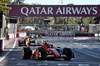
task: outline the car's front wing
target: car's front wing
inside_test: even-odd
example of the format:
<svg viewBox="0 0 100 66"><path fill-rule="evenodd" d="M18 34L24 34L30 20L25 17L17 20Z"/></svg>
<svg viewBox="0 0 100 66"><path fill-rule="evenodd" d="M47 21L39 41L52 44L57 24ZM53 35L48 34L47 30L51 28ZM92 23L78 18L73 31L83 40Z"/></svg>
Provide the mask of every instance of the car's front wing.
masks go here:
<svg viewBox="0 0 100 66"><path fill-rule="evenodd" d="M62 54L62 55L59 56L61 57L57 57L54 55L48 55L44 58L64 58L68 56Z"/></svg>

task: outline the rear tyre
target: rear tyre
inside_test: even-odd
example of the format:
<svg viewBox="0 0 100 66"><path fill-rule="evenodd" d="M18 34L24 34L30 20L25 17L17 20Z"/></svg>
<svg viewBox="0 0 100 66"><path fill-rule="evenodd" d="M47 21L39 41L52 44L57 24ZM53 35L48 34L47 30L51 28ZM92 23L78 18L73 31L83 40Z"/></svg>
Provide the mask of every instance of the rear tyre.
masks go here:
<svg viewBox="0 0 100 66"><path fill-rule="evenodd" d="M18 46L21 46L21 42L19 40L18 42Z"/></svg>
<svg viewBox="0 0 100 66"><path fill-rule="evenodd" d="M32 52L30 48L23 48L22 51L22 58L25 59L30 59L31 58Z"/></svg>
<svg viewBox="0 0 100 66"><path fill-rule="evenodd" d="M63 59L66 60L70 61L71 59L72 54L72 50L69 48L64 48L63 51L63 55L64 53L67 57Z"/></svg>

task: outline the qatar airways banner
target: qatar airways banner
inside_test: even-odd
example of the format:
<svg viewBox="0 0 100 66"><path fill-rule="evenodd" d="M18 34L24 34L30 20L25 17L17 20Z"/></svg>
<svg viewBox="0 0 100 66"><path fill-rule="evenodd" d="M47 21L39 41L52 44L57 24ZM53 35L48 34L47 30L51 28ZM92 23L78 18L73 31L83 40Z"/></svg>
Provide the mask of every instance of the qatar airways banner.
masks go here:
<svg viewBox="0 0 100 66"><path fill-rule="evenodd" d="M9 13L9 16L27 16L25 17L32 16L37 16L35 17L44 16L50 16L54 17L67 16L69 17L74 16L72 17L76 16L78 17L81 16L86 16L84 17L89 16L100 16L100 5L8 5L9 7L13 7L12 8Z"/></svg>

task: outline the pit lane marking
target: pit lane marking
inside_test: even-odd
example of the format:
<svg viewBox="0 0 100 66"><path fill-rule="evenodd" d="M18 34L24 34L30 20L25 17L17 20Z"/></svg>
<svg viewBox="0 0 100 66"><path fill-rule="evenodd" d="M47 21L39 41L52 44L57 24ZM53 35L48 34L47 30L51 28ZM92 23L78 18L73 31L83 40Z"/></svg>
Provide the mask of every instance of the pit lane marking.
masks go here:
<svg viewBox="0 0 100 66"><path fill-rule="evenodd" d="M0 57L0 62L2 62L12 50L15 48L17 39L16 39L12 48L1 58Z"/></svg>

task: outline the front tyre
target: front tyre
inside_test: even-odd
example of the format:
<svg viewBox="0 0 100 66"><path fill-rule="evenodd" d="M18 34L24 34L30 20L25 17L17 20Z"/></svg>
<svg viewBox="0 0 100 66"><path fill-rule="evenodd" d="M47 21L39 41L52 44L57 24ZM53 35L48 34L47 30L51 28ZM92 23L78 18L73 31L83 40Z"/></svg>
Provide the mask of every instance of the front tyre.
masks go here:
<svg viewBox="0 0 100 66"><path fill-rule="evenodd" d="M31 58L32 52L30 48L23 48L22 51L22 58L25 59L30 59Z"/></svg>
<svg viewBox="0 0 100 66"><path fill-rule="evenodd" d="M70 61L72 57L71 58L72 54L72 50L69 48L64 48L63 51L63 55L64 53L67 57L63 59L66 60Z"/></svg>

